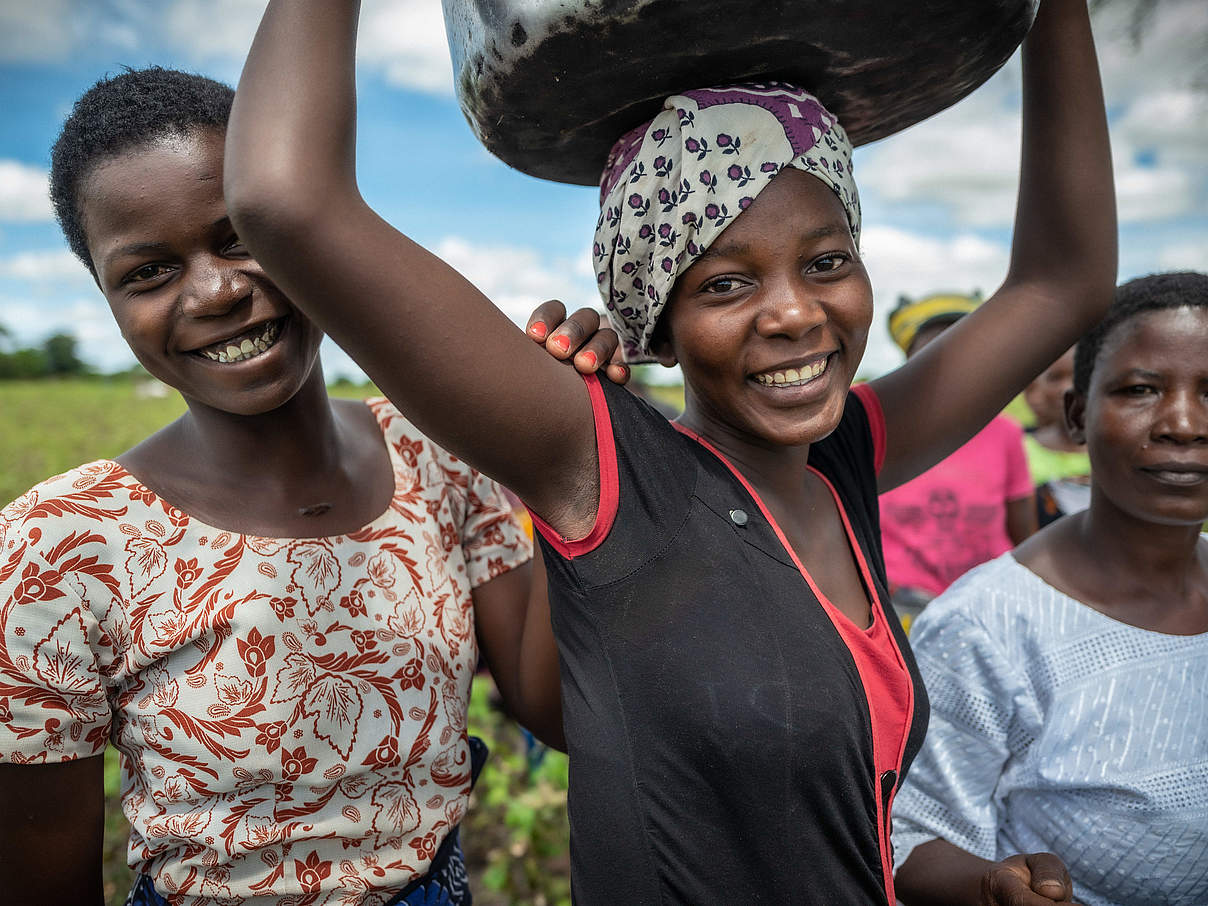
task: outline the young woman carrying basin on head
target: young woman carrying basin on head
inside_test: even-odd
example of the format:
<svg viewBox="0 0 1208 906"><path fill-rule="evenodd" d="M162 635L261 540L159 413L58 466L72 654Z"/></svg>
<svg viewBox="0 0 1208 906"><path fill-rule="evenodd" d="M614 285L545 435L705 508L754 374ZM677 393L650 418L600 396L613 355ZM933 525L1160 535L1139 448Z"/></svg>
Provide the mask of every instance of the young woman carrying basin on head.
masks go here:
<svg viewBox="0 0 1208 906"><path fill-rule="evenodd" d="M481 648L510 710L555 745L561 737L556 662L542 578L530 579L530 546L499 486L424 437L389 403L329 399L318 355L322 332L265 274L231 227L222 193L224 142L233 89L193 74L150 68L102 80L79 99L52 152L51 188L67 242L92 272L134 354L147 370L185 396L187 414L115 459L89 463L41 483L0 511L0 899L7 905L98 903L101 896L103 749L109 741L122 753L122 807L132 826L127 858L140 875L129 904L370 904L469 901L457 833L478 761L464 725L471 680ZM610 353L606 338L591 348L602 363Z"/></svg>
<svg viewBox="0 0 1208 906"><path fill-rule="evenodd" d="M858 250L859 211L844 131L810 95L789 85L737 86L675 95L655 120L619 141L604 181L595 255L613 321L634 351L682 366L687 410L675 425L604 383L576 378L543 355L461 276L380 219L359 196L354 168L356 0L270 2L243 75L233 116L225 179L233 218L270 274L343 345L417 426L518 492L536 516L550 575L552 616L561 658L564 717L571 762L570 810L574 891L577 903L893 903L888 814L895 791L924 734L926 705L905 640L889 612L877 532L877 492L915 476L967 440L1100 315L1110 300L1115 271L1114 201L1103 103L1084 0L1047 0L1025 47L1024 167L1010 274L992 299L896 372L851 393L872 316L872 293ZM447 356L469 340L474 351L450 369Z"/></svg>

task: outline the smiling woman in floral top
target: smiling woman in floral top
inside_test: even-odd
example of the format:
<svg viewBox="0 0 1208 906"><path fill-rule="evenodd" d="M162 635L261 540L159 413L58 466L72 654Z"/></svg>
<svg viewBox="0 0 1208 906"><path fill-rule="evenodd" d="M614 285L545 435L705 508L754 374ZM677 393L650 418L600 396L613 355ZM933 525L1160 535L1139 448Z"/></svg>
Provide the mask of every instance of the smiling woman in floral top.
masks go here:
<svg viewBox="0 0 1208 906"><path fill-rule="evenodd" d="M52 191L67 240L92 272L139 362L186 397L188 413L117 459L90 463L39 484L0 512L0 886L5 904L98 903L102 825L102 749L111 741L123 756L122 805L132 827L128 857L140 874L131 904L334 903L469 902L456 834L477 764L466 730L466 704L480 647L513 714L554 743L561 737L556 661L542 579L530 604L530 546L499 486L425 438L390 403L329 400L317 356L322 333L265 276L231 229L222 195L222 163L232 89L198 76L152 68L100 82L79 100L53 152Z"/></svg>

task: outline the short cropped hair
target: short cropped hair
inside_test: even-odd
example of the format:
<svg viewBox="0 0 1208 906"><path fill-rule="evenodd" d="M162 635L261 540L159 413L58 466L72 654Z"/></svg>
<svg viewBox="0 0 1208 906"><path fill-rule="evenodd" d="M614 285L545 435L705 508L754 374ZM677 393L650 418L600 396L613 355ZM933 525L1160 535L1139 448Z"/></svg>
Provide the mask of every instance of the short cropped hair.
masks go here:
<svg viewBox="0 0 1208 906"><path fill-rule="evenodd" d="M1094 367L1106 340L1117 328L1139 316L1149 312L1185 307L1208 307L1208 275L1194 272L1156 274L1138 278L1118 286L1114 300L1103 320L1080 339L1075 347L1074 376L1074 389L1083 396L1088 393Z"/></svg>
<svg viewBox="0 0 1208 906"><path fill-rule="evenodd" d="M232 87L202 76L173 69L154 67L143 69L128 69L116 76L103 78L86 91L75 103L51 151L50 194L57 219L70 248L96 277L96 272L88 250L86 232L81 215L80 188L97 165L168 136L183 135L197 128L226 129L234 96Z"/></svg>

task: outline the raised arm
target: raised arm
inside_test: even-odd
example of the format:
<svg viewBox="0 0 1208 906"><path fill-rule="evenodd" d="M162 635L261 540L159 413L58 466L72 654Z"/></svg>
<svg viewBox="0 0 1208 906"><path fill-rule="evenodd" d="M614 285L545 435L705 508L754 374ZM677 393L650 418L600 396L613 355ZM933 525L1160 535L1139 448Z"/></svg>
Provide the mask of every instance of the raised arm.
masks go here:
<svg viewBox="0 0 1208 906"><path fill-rule="evenodd" d="M586 532L594 520L598 491L594 427L586 388L577 374L541 350L456 271L381 220L360 197L355 178L355 45L359 3L354 0L274 0L268 5L240 82L228 132L224 185L230 216L254 256L288 296L353 356L375 383L425 433L457 455L508 485L560 532L572 538Z"/></svg>
<svg viewBox="0 0 1208 906"><path fill-rule="evenodd" d="M1044 0L1023 49L1023 126L1021 176L1009 272L1003 286L978 310L964 318L900 368L872 383L885 412L887 447L879 484L884 491L916 476L968 439L1103 315L1114 294L1117 243L1114 192L1106 118L1086 0Z"/></svg>

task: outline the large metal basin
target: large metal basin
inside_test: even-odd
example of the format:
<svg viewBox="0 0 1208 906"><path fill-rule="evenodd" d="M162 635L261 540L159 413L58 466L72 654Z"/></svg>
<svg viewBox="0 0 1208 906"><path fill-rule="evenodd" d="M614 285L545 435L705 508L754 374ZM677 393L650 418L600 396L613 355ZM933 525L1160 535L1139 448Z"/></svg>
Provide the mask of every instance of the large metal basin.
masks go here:
<svg viewBox="0 0 1208 906"><path fill-rule="evenodd" d="M1035 15L1037 0L606 0L443 0L459 100L467 119L484 145L504 162L528 174L562 182L596 185L609 148L622 133L654 115L665 96L695 87L771 78L793 82L814 92L839 117L855 145L871 142L913 124L960 100L995 72L1021 42Z"/></svg>

